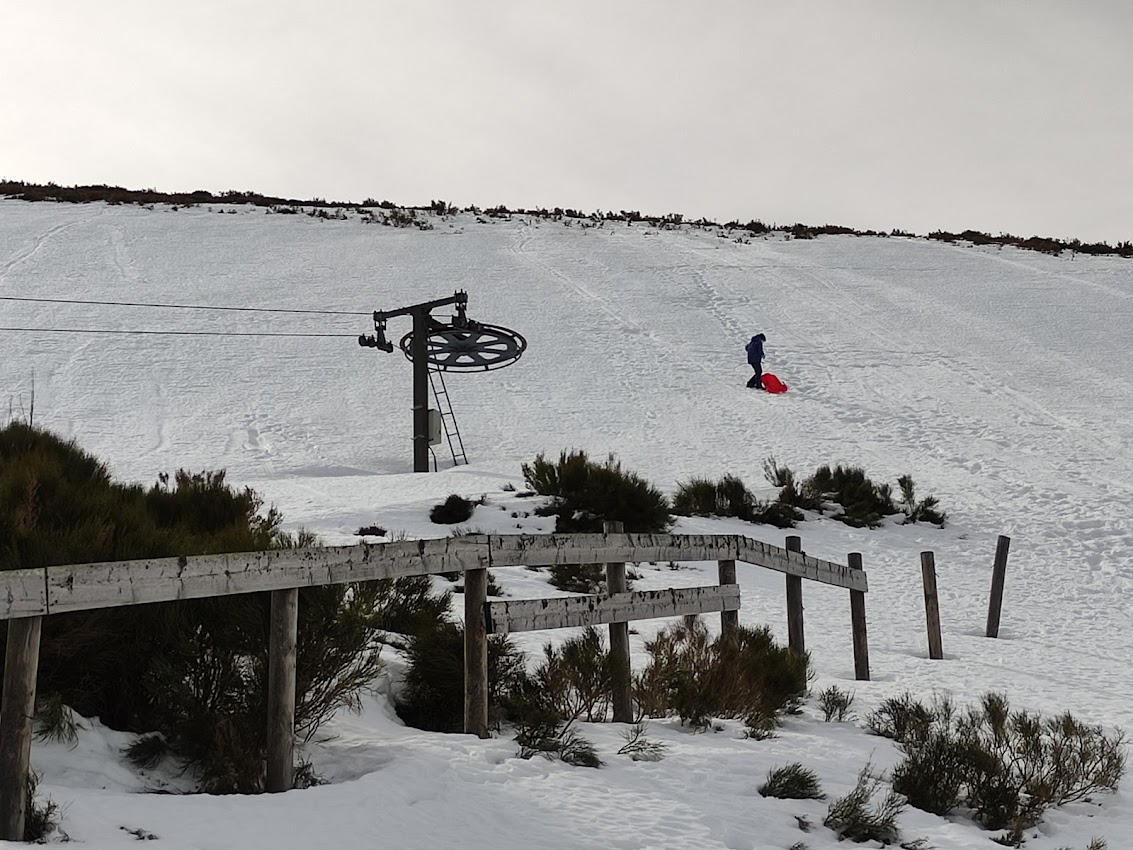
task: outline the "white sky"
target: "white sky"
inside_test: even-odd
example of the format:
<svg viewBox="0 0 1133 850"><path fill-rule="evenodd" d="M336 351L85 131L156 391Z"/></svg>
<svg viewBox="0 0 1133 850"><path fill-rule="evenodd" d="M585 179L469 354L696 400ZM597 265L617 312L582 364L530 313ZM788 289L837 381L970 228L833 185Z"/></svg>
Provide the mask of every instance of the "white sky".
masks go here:
<svg viewBox="0 0 1133 850"><path fill-rule="evenodd" d="M1120 0L1088 2L902 2L673 0L449 0L297 2L293 0L200 0L177 4L138 0L5 0L0 5L0 177L67 184L96 182L166 190L245 189L286 196L421 203L438 197L460 204L595 208L887 229L965 229L1113 241L1133 240L1133 5Z"/></svg>

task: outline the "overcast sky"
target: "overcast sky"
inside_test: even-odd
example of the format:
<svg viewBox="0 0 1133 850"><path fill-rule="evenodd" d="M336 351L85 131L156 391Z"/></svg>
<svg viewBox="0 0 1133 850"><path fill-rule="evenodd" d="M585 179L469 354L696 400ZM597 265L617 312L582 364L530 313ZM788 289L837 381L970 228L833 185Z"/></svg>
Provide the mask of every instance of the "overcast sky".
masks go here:
<svg viewBox="0 0 1133 850"><path fill-rule="evenodd" d="M169 191L244 189L287 196L468 204L606 209L887 229L965 229L1113 241L1133 240L1133 4L1125 0L769 1L757 0L221 0L1 0L0 16L0 177L40 182L105 183Z"/></svg>

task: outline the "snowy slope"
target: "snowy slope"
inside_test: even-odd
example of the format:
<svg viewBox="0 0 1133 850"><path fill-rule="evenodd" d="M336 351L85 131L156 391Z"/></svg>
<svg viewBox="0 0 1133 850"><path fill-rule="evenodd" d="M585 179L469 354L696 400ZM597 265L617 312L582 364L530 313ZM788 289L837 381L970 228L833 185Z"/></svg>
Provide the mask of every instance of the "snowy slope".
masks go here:
<svg viewBox="0 0 1133 850"><path fill-rule="evenodd" d="M860 714L887 695L945 689L965 701L991 689L1006 690L1018 705L1128 727L1133 716L1133 678L1121 664L1133 648L1126 597L1133 574L1133 397L1133 263L1110 258L1060 257L898 238L826 237L811 241L755 238L741 244L710 231L607 223L593 229L521 217L479 224L471 214L440 219L426 232L241 208L179 209L0 202L0 296L348 311L354 316L191 311L0 301L0 327L339 333L332 338L1 333L0 385L16 414L28 409L34 380L36 422L77 439L123 479L150 483L162 470L221 468L281 508L289 526L310 528L332 543L353 541L357 527L374 523L418 537L447 533L427 520L427 508L451 492L490 496L469 525L486 530L539 530L528 503L500 490L539 452L583 447L599 458L609 452L669 492L688 477L736 474L758 490L767 456L806 474L822 463L852 463L883 481L908 473L950 513L947 528L892 526L870 532L815 519L798 528L807 553L837 561L861 551L871 581L868 602L873 683L853 684L845 592L807 585L807 638L822 685L856 688ZM514 759L512 743L426 735L398 726L378 700L363 718L341 718L341 736L311 757L338 784L273 800L211 800L130 796L131 782L116 775L100 783L64 764L103 764L95 750L114 733L91 731L83 756L36 747L46 790L70 804L65 829L96 847L135 840L117 826L146 826L178 846L249 847L251 823L271 821L278 846L321 846L316 825L339 824L341 844L392 835L391 846L744 847L834 846L830 833L800 834L785 804L753 794L768 767L799 759L818 769L832 795L846 790L867 757L884 767L896 757L888 742L805 718L792 720L781 739L757 744L729 735L692 736L663 723L654 730L673 742L673 755L657 765L620 762L598 773ZM447 382L472 464L433 475L410 474L410 367L402 356L358 347L355 336L373 329L367 313L449 295L467 289L471 317L523 332L530 346L520 363L497 372L452 376ZM1053 813L1033 847L1083 846L1091 834L1133 846L1133 815L1124 792L1103 805ZM781 575L741 569L745 621L766 622L785 635ZM946 660L926 659L918 554L936 551ZM983 639L991 560L999 533L1013 537L1001 640ZM910 810L906 830L944 849L988 846L987 833ZM747 391L743 342L760 329L767 334L768 369L792 386L784 397ZM736 532L781 544L783 531L731 522L688 520L677 531ZM702 573L662 571L644 577L641 588L702 583ZM498 576L512 595L542 596L546 589L523 571ZM592 737L617 750L616 730L596 729ZM410 329L404 319L389 322L393 340ZM798 804L820 822L824 806Z"/></svg>

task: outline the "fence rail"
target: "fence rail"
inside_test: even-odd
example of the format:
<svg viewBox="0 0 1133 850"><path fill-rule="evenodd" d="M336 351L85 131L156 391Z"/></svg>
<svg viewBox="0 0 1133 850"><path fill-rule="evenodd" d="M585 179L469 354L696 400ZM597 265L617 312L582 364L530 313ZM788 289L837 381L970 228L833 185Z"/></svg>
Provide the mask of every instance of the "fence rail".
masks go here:
<svg viewBox="0 0 1133 850"><path fill-rule="evenodd" d="M511 566L541 566L580 563L737 560L822 583L864 592L868 589L865 572L736 535L556 534L548 535L470 535L440 539L335 547L324 547L60 566L0 572L0 620L83 610L409 576Z"/></svg>

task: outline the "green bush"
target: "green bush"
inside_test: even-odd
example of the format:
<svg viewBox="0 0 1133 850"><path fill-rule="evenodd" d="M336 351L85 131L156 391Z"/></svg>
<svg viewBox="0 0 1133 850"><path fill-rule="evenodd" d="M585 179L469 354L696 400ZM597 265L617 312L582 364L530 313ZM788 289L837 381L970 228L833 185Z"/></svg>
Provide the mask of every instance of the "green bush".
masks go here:
<svg viewBox="0 0 1133 850"><path fill-rule="evenodd" d="M183 765L197 769L203 791L254 791L261 787L265 746L266 663L270 594L259 593L61 614L44 619L38 688L83 716L97 716L112 729L161 734ZM152 488L114 483L105 466L75 445L40 429L13 422L0 432L0 569L261 550L310 543L304 534L296 541L280 531L281 516L250 489L237 490L226 484L224 471L162 475ZM379 631L369 606L377 593L360 584L302 589L300 593L297 671L297 720L302 734L310 734L337 706L351 704L378 669L375 639Z"/></svg>
<svg viewBox="0 0 1133 850"><path fill-rule="evenodd" d="M26 787L25 816L23 841L29 843L44 844L57 829L59 820L59 805L48 797L41 805L37 800L39 775L30 770L27 776Z"/></svg>
<svg viewBox="0 0 1133 850"><path fill-rule="evenodd" d="M854 694L842 690L836 686L832 685L819 693L818 698L819 705L823 712L825 722L837 721L842 722L850 717L850 709L854 700Z"/></svg>
<svg viewBox="0 0 1133 850"><path fill-rule="evenodd" d="M915 491L915 485L910 475L904 475L898 478L898 486L901 493L901 509L906 515L906 523L926 522L944 527L947 515L938 510L938 499L934 496L929 496L917 501Z"/></svg>
<svg viewBox="0 0 1133 850"><path fill-rule="evenodd" d="M758 793L762 796L783 799L824 799L825 795L821 790L816 774L812 771L803 767L801 763L793 763L789 765L771 770L765 783L758 788Z"/></svg>
<svg viewBox="0 0 1133 850"><path fill-rule="evenodd" d="M1039 821L1046 809L1116 790L1125 770L1124 736L1119 732L1108 736L1100 727L1083 724L1067 713L1049 719L1023 711L1012 711L1004 695L987 693L978 705L958 714L947 700L937 700L931 708L907 697L884 704L870 721L871 728L890 734L901 743L906 758L894 769L894 787L915 806L942 815L964 806L976 820L988 829L1008 829L1008 836L1017 835Z"/></svg>
<svg viewBox="0 0 1133 850"><path fill-rule="evenodd" d="M549 759L557 759L573 765L595 768L601 767L603 763L598 756L593 744L578 734L572 727L573 720L562 723L541 721L521 723L517 728L516 740L520 747L518 755L522 758L529 759L538 754Z"/></svg>
<svg viewBox="0 0 1133 850"><path fill-rule="evenodd" d="M396 699L396 712L407 725L430 731L447 732L462 732L464 724L464 627L444 619L414 636L408 645L403 689ZM506 693L514 689L514 680L523 673L525 657L506 636L490 635L488 639L489 724L498 728Z"/></svg>
<svg viewBox="0 0 1133 850"><path fill-rule="evenodd" d="M530 464L522 464L522 470L526 485L541 495L551 497L549 503L536 510L538 516L556 516L556 531L560 533L602 532L604 521L621 521L626 533L660 533L668 531L672 524L668 501L661 492L634 473L623 470L612 454L603 465L591 461L585 451L561 452L558 463L548 461L542 453Z"/></svg>
<svg viewBox="0 0 1133 850"><path fill-rule="evenodd" d="M900 838L897 820L905 804L901 796L892 790L887 792L879 804L873 804L873 799L881 784L881 779L873 773L871 764L867 764L858 775L855 787L848 794L832 803L824 820L824 825L833 830L841 841L847 839L855 842L876 841L883 845L896 843Z"/></svg>
<svg viewBox="0 0 1133 850"><path fill-rule="evenodd" d="M646 716L678 716L682 722L698 729L707 728L715 717L740 718L757 733L764 731L782 714L796 712L807 689L809 656L797 654L776 644L768 628L736 628L712 641L703 622L698 617L686 617L680 624L667 628L645 644L651 660L635 682L636 698Z"/></svg>
<svg viewBox="0 0 1133 850"><path fill-rule="evenodd" d="M581 634L566 641L557 648L548 643L543 648L543 659L531 674L522 673L512 678L504 703L508 718L520 724L549 718L558 724L583 719L589 722L604 721L608 713L612 691L612 662L601 633L595 627L587 627Z"/></svg>
<svg viewBox="0 0 1133 850"><path fill-rule="evenodd" d="M457 494L450 494L443 503L433 506L430 512L430 519L433 523L442 524L453 524L465 522L472 517L476 503Z"/></svg>
<svg viewBox="0 0 1133 850"><path fill-rule="evenodd" d="M673 501L673 511L679 515L733 517L750 522L770 524L780 528L794 527L797 521L803 519L802 514L789 505L781 502L764 503L757 499L741 480L734 476L726 475L717 482L701 478L694 478L679 484L677 493Z"/></svg>
<svg viewBox="0 0 1133 850"><path fill-rule="evenodd" d="M884 517L898 512L892 500L892 488L886 484L878 485L871 481L861 468L823 465L804 484L804 490L817 494L824 499L838 503L843 510L833 518L855 527L876 527Z"/></svg>
<svg viewBox="0 0 1133 850"><path fill-rule="evenodd" d="M606 575L604 564L555 564L548 569L549 583L556 588L567 592L587 594L596 594L604 591Z"/></svg>

